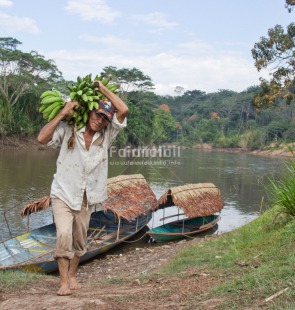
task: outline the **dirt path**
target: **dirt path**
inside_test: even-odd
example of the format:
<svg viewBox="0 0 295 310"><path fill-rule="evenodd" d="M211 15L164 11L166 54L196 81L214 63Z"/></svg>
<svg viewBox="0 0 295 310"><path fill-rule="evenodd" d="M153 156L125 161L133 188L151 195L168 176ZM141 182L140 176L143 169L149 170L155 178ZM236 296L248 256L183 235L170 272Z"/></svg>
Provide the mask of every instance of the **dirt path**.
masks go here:
<svg viewBox="0 0 295 310"><path fill-rule="evenodd" d="M148 244L140 248L124 245L105 255L97 258L79 268L78 278L83 286L81 290L73 292L72 296L60 297L56 295L59 282L58 274L47 276L43 281L24 290L13 293L0 293L0 310L14 309L30 310L77 309L81 310L94 309L110 310L121 309L214 309L214 305L220 300L206 300L206 290L216 281L216 277L208 271L200 269L183 270L181 276L163 275L159 271L169 258L185 246L190 246L202 239L197 238L191 240L165 244L158 246Z"/></svg>

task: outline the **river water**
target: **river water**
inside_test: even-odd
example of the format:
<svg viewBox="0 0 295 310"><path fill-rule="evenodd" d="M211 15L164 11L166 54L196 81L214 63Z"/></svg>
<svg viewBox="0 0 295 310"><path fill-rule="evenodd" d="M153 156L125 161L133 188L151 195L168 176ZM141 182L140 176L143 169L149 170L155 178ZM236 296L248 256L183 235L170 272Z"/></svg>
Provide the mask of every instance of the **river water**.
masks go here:
<svg viewBox="0 0 295 310"><path fill-rule="evenodd" d="M192 183L214 183L220 190L225 203L216 232L221 233L230 231L250 221L258 216L261 209L264 210L269 207L267 196L263 184L268 184L268 177L279 179L286 169L284 159L268 157L261 157L242 153L242 154L174 148L169 150L165 149L146 155L115 152L111 149L109 167L109 177L125 174L135 174L139 173L143 175L158 198L170 187ZM0 156L0 240L9 238L9 230L6 224L8 222L12 236L26 230L26 219L20 218L20 210L26 204L49 194L50 187L55 168L58 151L54 150L50 151L14 150L1 150ZM52 222L51 208L45 212L34 214L30 217L30 224L32 229ZM160 215L158 210L151 225L158 226Z"/></svg>

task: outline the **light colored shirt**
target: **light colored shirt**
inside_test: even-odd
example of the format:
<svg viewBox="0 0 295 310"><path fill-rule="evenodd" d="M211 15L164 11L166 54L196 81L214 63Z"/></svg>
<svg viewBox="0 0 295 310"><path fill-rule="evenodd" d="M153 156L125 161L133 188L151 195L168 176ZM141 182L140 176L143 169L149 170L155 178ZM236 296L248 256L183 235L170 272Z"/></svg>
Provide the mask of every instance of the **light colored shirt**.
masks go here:
<svg viewBox="0 0 295 310"><path fill-rule="evenodd" d="M72 134L72 127L65 122L61 122L56 129L51 140L48 144L54 148L61 147L57 161L57 168L51 187L51 197L56 197L62 200L73 210L81 210L84 192L86 191L88 205L92 205L97 204L107 199L108 154L108 150L120 130L127 126L126 118L122 124L117 119L115 113L112 123L107 126L104 133L96 132L91 143L89 150L86 149L83 134L85 131L85 126L77 131L75 135L76 140L74 149L68 149L68 141Z"/></svg>

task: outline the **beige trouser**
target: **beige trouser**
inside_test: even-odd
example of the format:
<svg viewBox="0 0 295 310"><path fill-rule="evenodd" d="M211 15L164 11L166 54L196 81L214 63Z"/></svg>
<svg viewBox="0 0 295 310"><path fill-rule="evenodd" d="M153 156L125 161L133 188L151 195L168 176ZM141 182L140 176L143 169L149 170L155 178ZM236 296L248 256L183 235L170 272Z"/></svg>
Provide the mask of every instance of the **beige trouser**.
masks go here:
<svg viewBox="0 0 295 310"><path fill-rule="evenodd" d="M85 194L80 212L70 209L68 205L58 198L51 198L52 205L57 234L56 250L54 254L55 258L59 258L61 257L65 258L72 259L75 255L80 257L85 254L86 248L87 230L88 230L91 213L92 212L91 207L87 207L87 199Z"/></svg>

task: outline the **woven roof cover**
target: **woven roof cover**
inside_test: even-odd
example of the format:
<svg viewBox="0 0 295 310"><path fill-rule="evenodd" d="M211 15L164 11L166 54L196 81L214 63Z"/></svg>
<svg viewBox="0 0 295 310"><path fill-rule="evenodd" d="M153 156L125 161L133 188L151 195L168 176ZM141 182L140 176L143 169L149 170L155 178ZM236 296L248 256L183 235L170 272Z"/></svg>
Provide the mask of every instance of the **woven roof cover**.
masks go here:
<svg viewBox="0 0 295 310"><path fill-rule="evenodd" d="M219 190L214 184L210 183L197 183L195 184L189 184L175 187L171 188L161 196L158 200L158 204L157 208L164 208L170 206L176 206L182 209L187 217L191 218L192 217L208 216L220 211L224 207L224 202L222 198Z"/></svg>
<svg viewBox="0 0 295 310"><path fill-rule="evenodd" d="M135 174L133 175L123 175L115 177L108 179L108 199L102 203L105 209L111 210L114 213L119 217L124 218L129 221L135 219L140 216L148 213L152 211L156 208L157 204L157 200L153 192L146 181L142 174Z"/></svg>
<svg viewBox="0 0 295 310"><path fill-rule="evenodd" d="M49 196L45 196L28 204L22 208L21 212L21 216L24 216L29 215L32 213L42 211L46 209L50 206L50 196L48 195Z"/></svg>
<svg viewBox="0 0 295 310"><path fill-rule="evenodd" d="M123 175L111 178L108 179L108 199L102 203L105 209L110 210L118 216L126 219L129 221L137 218L138 216L146 214L155 209L157 205L157 199L142 174L135 174L133 175ZM34 212L42 211L46 209L50 206L50 196L48 195L28 204L22 208L21 213L22 216L29 215Z"/></svg>

